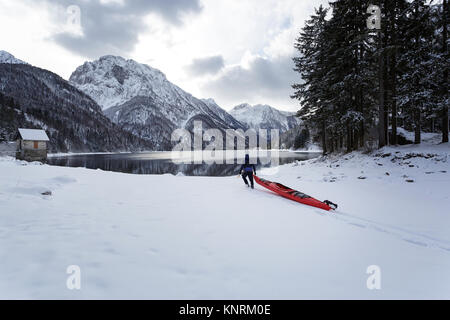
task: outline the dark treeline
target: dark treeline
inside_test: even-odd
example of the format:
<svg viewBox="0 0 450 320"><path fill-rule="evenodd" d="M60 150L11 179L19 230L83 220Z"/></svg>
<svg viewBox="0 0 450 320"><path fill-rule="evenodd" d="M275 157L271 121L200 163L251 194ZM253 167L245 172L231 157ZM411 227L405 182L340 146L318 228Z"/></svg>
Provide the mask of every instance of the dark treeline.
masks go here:
<svg viewBox="0 0 450 320"><path fill-rule="evenodd" d="M388 144L396 145L398 141L398 127L415 132L415 143L421 143L421 131L442 132L442 142L448 142L448 69L449 61L447 43L448 0L438 3L432 1L416 0L411 1L401 0L369 1L381 8L381 30L369 30L367 23L369 2L360 0L338 0L330 3L330 8L319 7L305 24L295 44L298 54L294 59L296 71L301 75L302 83L292 85L296 93L291 97L299 100L302 106L298 114L315 132L320 137L325 153L344 149L350 151L365 147L382 147Z"/></svg>

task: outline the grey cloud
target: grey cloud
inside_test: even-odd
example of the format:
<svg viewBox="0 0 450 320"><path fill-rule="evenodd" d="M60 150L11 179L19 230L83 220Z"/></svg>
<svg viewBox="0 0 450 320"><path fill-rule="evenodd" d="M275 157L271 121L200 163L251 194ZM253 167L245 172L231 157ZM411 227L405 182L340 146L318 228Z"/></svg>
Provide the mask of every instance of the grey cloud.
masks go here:
<svg viewBox="0 0 450 320"><path fill-rule="evenodd" d="M146 26L144 22L144 17L151 13L156 13L163 17L165 20L174 25L180 25L182 14L191 12L196 13L200 12L202 8L199 0L125 0L123 5L112 2L107 3L103 3L99 0L83 1L85 0L62 0L57 2L49 0L37 0L51 6L59 6L62 10L72 5L76 5L80 7L81 11L81 20L84 36L80 38L69 33L60 33L53 36L51 39L69 50L90 58L94 58L106 54L114 54L125 55L133 50L138 40L138 36L140 32L146 30ZM56 18L61 22L65 20L60 17Z"/></svg>
<svg viewBox="0 0 450 320"><path fill-rule="evenodd" d="M207 74L217 74L220 70L224 68L224 60L222 56L218 55L219 56L214 56L203 58L194 59L192 63L187 67L187 70L190 75L197 76L201 76Z"/></svg>
<svg viewBox="0 0 450 320"><path fill-rule="evenodd" d="M290 98L293 92L291 85L299 81L298 74L292 70L294 66L290 56L276 58L272 60L262 58L258 58L252 61L248 69L238 66L229 69L216 79L204 85L203 91L231 105L241 103L244 101L257 101L261 103L274 103L291 106L295 104Z"/></svg>

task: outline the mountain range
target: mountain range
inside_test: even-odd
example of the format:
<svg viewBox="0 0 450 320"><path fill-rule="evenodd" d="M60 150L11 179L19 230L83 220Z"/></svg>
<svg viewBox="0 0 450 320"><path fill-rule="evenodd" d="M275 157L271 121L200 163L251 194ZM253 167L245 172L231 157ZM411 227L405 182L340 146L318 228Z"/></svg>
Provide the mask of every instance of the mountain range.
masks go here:
<svg viewBox="0 0 450 320"><path fill-rule="evenodd" d="M220 107L211 107L203 101L194 97L177 86L168 81L166 77L162 72L147 65L140 64L133 60L126 60L122 57L110 56L105 56L93 62L88 62L76 69L69 79L70 83L88 95L102 107L106 116L121 127L130 132L143 138L151 140L160 149L171 149L172 145L170 138L173 131L178 128L191 129L193 120L202 120L204 129L212 128L227 129L244 129L244 126Z"/></svg>
<svg viewBox="0 0 450 320"><path fill-rule="evenodd" d="M16 120L9 123L9 136L19 125L46 128L51 138L51 150L55 152L69 151L169 150L174 146L170 136L175 129L184 128L192 131L194 120L202 120L203 129L216 128L221 130L258 128L278 129L282 132L288 131L299 124L293 113L283 112L266 105L251 106L246 103L236 107L229 113L224 110L212 99L198 99L170 82L162 72L147 65L115 56L104 56L95 61L85 63L74 71L68 81L51 72L27 64L4 51L0 51L0 93L2 97L2 113L7 114ZM1 127L5 131L5 120Z"/></svg>
<svg viewBox="0 0 450 320"><path fill-rule="evenodd" d="M282 133L290 130L300 125L301 121L297 118L293 112L287 112L276 109L268 105L261 105L261 104L252 106L246 103L235 107L229 112L233 117L248 127L256 130L263 129L278 129Z"/></svg>

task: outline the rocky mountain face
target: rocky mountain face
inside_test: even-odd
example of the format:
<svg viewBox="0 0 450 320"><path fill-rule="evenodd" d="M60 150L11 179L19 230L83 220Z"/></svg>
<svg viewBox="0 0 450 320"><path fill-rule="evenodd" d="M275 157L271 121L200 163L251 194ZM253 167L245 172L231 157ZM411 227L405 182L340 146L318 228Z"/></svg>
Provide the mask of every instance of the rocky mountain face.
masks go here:
<svg viewBox="0 0 450 320"><path fill-rule="evenodd" d="M242 104L233 108L229 113L240 122L244 124L249 128L252 128L256 130L263 129L279 129L281 134L299 126L301 122L295 115L295 113L281 111L270 106L266 105L258 105L252 106L248 104Z"/></svg>
<svg viewBox="0 0 450 320"><path fill-rule="evenodd" d="M46 130L50 138L50 152L57 152L130 151L134 150L151 149L155 146L148 141L139 138L115 125L103 114L99 105L88 96L54 73L27 64L3 63L0 66L0 122L1 134L5 140L13 140L18 127L41 128Z"/></svg>
<svg viewBox="0 0 450 320"><path fill-rule="evenodd" d="M76 69L70 78L70 82L97 102L103 109L106 116L124 129L134 134L151 141L159 150L170 150L174 144L170 142L171 135L174 130L180 128L191 129L194 120L202 120L204 129L212 128L223 129L234 129L245 128L242 124L217 105L200 100L168 81L166 77L162 72L147 65L142 64L116 56L105 56L93 62L88 62Z"/></svg>

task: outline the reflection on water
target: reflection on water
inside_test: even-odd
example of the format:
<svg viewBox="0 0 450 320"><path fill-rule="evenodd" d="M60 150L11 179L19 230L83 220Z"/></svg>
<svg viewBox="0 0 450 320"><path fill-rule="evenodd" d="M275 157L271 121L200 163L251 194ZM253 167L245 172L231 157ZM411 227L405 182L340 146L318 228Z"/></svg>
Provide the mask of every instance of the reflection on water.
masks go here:
<svg viewBox="0 0 450 320"><path fill-rule="evenodd" d="M144 153L122 154L91 154L60 156L53 156L48 158L48 164L57 166L74 167L81 167L91 169L100 169L106 171L110 171L135 174L177 174L181 173L188 176L230 176L238 174L240 164L244 155L238 156L238 160L233 164L196 164L186 163L187 155L179 155L179 158L173 158L174 154L170 152L146 152ZM265 157L258 159L257 169L285 164L297 161L302 161L317 157L319 153L295 152L281 151L276 153L275 161L270 161L275 155L270 153Z"/></svg>

